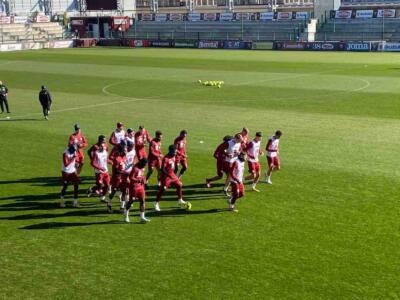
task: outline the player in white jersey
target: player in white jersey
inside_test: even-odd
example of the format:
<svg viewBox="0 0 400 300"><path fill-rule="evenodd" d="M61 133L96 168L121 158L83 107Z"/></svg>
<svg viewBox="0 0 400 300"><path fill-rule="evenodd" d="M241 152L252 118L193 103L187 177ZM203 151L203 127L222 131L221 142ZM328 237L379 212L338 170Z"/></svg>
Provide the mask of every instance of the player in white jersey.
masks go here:
<svg viewBox="0 0 400 300"><path fill-rule="evenodd" d="M226 196L231 196L228 194L228 190L230 183L229 177L232 164L235 161L239 154L241 150L241 146L243 141L242 135L240 134L236 134L234 138L226 143L224 163L224 171L227 175L227 179L224 188L224 192Z"/></svg>
<svg viewBox="0 0 400 300"><path fill-rule="evenodd" d="M120 122L117 123L117 128L113 131L110 137L109 142L113 147L110 153L109 158L112 161L117 154L119 145L123 145L125 148L126 143L125 138L125 134L124 125ZM110 190L109 193L111 192Z"/></svg>
<svg viewBox="0 0 400 300"><path fill-rule="evenodd" d="M266 175L266 183L271 184L272 184L271 178L273 170L274 171L280 170L279 148L279 142L282 135L282 133L279 129L272 137L270 137L266 146L266 153L268 166L267 167L268 169Z"/></svg>
<svg viewBox="0 0 400 300"><path fill-rule="evenodd" d="M122 211L124 210L125 206L129 199L129 188L130 184L129 180L129 176L137 160L136 157L136 152L134 148L134 143L130 141L127 141L127 147L125 153L126 160L125 163L125 167L123 171L122 181L121 192L122 194L120 198L121 210Z"/></svg>
<svg viewBox="0 0 400 300"><path fill-rule="evenodd" d="M108 170L108 163L110 163L108 156L108 152L106 151L106 147L105 143L101 143L98 148L94 153L92 157L91 164L94 169L96 178L96 191L91 190L91 193L95 192L97 194L98 194L102 202L105 202L105 197L110 186L110 176Z"/></svg>
<svg viewBox="0 0 400 300"><path fill-rule="evenodd" d="M130 142L134 144L135 143L135 139L134 137L135 133L133 129L132 128L128 128L127 131L126 136L125 134L125 139L126 143Z"/></svg>
<svg viewBox="0 0 400 300"><path fill-rule="evenodd" d="M260 174L261 168L259 160L259 156L263 154L261 147L262 134L261 132L257 132L254 139L249 143L248 143L246 151L247 152L247 156L249 171L250 175L245 178L247 180L253 180L252 186L252 190L258 192L260 191L256 188L256 186L260 178Z"/></svg>
<svg viewBox="0 0 400 300"><path fill-rule="evenodd" d="M122 140L125 140L125 132L123 124L121 122L117 122L117 127L112 133L109 140L109 143L114 146L114 148L121 143Z"/></svg>
<svg viewBox="0 0 400 300"><path fill-rule="evenodd" d="M74 145L70 145L63 153L62 166L62 176L63 186L61 191L60 202L60 207L65 207L64 199L67 188L69 184L73 184L74 188L74 194L73 207L79 208L78 194L79 184L79 178L77 173L76 162L76 148Z"/></svg>
<svg viewBox="0 0 400 300"><path fill-rule="evenodd" d="M228 200L229 210L233 212L238 212L238 211L235 207L236 200L244 196L244 191L243 178L246 158L246 154L242 152L239 155L234 161L231 168L230 173L230 179L232 186L232 197Z"/></svg>

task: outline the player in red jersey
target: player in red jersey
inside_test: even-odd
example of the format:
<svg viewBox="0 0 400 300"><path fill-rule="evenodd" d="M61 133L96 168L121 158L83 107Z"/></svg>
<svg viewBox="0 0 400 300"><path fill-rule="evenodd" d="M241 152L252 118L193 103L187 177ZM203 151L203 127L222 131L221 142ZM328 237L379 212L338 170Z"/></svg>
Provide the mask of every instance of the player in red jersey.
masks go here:
<svg viewBox="0 0 400 300"><path fill-rule="evenodd" d="M162 158L161 142L162 138L162 132L160 131L156 131L155 134L155 138L152 139L150 143L149 149L148 162L148 170L146 178L146 181L148 181L153 172L154 168L156 168L157 172L158 176L157 174L158 185L160 185L160 177Z"/></svg>
<svg viewBox="0 0 400 300"><path fill-rule="evenodd" d="M179 135L174 141L174 145L176 150L175 173L176 175L178 172L179 166L181 166L181 170L179 172L178 178L181 178L187 169L187 160L186 145L187 141L186 139L187 135L187 131L186 130L182 130Z"/></svg>
<svg viewBox="0 0 400 300"><path fill-rule="evenodd" d="M279 142L282 135L282 132L279 130L274 133L276 134L271 137L270 137L266 146L268 169L267 173L266 174L266 183L268 184L272 184L271 178L272 174L272 172L280 170L279 146Z"/></svg>
<svg viewBox="0 0 400 300"><path fill-rule="evenodd" d="M81 131L80 126L79 124L75 124L74 127L75 132L69 137L69 141L68 145L70 146L74 144L77 149L76 158L76 162L77 172L79 175L81 171L84 163L84 158L83 149L88 146L87 145L87 141Z"/></svg>
<svg viewBox="0 0 400 300"><path fill-rule="evenodd" d="M154 203L154 207L156 211L160 211L159 203L164 193L171 185L175 186L177 193L178 199L178 203L180 206L184 204L187 209L190 209L191 205L190 203L183 200L182 183L178 177L176 176L175 171L176 150L174 145L170 145L168 149L168 154L163 158L162 163L161 175L160 179L161 183L159 190L157 194L156 200Z"/></svg>
<svg viewBox="0 0 400 300"><path fill-rule="evenodd" d="M263 154L261 147L262 134L261 132L257 132L254 139L252 141L248 143L246 153L247 153L247 157L249 170L250 175L245 178L247 180L253 180L252 186L252 190L258 192L260 191L256 188L256 186L259 180L261 172L261 168L259 160L259 156Z"/></svg>
<svg viewBox="0 0 400 300"><path fill-rule="evenodd" d="M79 186L79 178L77 173L76 164L76 157L77 159L76 149L75 145L71 145L63 152L62 165L62 178L63 186L61 191L60 202L60 207L65 207L64 197L69 184L72 184L74 188L73 192L74 198L73 203L73 207L79 208L78 192Z"/></svg>
<svg viewBox="0 0 400 300"><path fill-rule="evenodd" d="M127 144L124 138L123 140L121 140L119 144L116 147L115 145L112 151L111 151L109 155L109 159L112 161L118 154L118 149L122 148L125 152L126 150Z"/></svg>
<svg viewBox="0 0 400 300"><path fill-rule="evenodd" d="M108 210L111 214L112 210L112 200L117 191L122 192L123 186L123 172L126 167L126 160L125 149L121 142L116 148L115 155L113 156L112 163L112 167L111 188L111 192L109 195L109 199L107 205Z"/></svg>
<svg viewBox="0 0 400 300"><path fill-rule="evenodd" d="M108 172L108 163L112 163L108 158L108 153L106 149L106 145L104 141L104 143L100 144L98 148L93 154L91 161L91 164L94 169L96 178L96 185L95 189L91 188L90 193L91 194L93 193L98 194L102 202L105 202L105 196L109 190L110 184L110 176Z"/></svg>
<svg viewBox="0 0 400 300"><path fill-rule="evenodd" d="M249 129L245 127L244 127L240 133L241 137L242 135L242 140L241 147L240 151L245 153L246 152L249 141Z"/></svg>
<svg viewBox="0 0 400 300"><path fill-rule="evenodd" d="M145 173L145 167L147 163L147 159L143 158L133 167L131 172L129 176L130 185L129 186L129 200L125 206L124 215L124 221L130 224L129 215L129 211L131 207L134 200L138 200L140 204L140 219L141 223L145 223L151 221L145 217L145 200L146 196L145 189L146 180L144 175Z"/></svg>
<svg viewBox="0 0 400 300"><path fill-rule="evenodd" d="M147 158L147 155L145 147L146 143L150 143L151 142L151 138L147 131L142 124L139 127L139 131L135 133L134 138L135 136L135 146L136 154L139 160L143 158Z"/></svg>
<svg viewBox="0 0 400 300"><path fill-rule="evenodd" d="M211 178L206 178L206 186L211 189L211 182L213 182L222 179L224 172L224 168L225 150L227 149L229 140L230 140L234 138L231 136L225 136L222 143L218 146L214 152L213 156L216 160L217 164L216 167L217 171L217 175Z"/></svg>
<svg viewBox="0 0 400 300"><path fill-rule="evenodd" d="M231 199L228 200L229 210L233 212L238 212L238 211L235 207L236 200L244 196L243 173L244 175L244 164L246 160L246 154L242 152L239 155L232 164L232 166L230 170L230 178L232 186L232 195Z"/></svg>

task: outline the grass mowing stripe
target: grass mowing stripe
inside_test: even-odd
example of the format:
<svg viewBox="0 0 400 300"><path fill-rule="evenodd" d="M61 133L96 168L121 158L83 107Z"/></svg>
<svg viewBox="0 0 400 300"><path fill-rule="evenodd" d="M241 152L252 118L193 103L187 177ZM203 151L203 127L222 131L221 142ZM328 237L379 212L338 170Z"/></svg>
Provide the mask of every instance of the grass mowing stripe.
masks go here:
<svg viewBox="0 0 400 300"><path fill-rule="evenodd" d="M77 61L86 59L89 67L103 68L102 60L106 59L114 72L107 82L93 76L77 76L75 80L51 74L10 72L12 114L26 114L37 111L36 88L40 80L48 80L56 98L54 110L124 100L100 93L103 87L119 80L118 70L123 61L141 60L144 77L151 78L154 66L161 61L165 72L147 80L108 90L126 97L177 94L160 101L144 101L76 110L51 115L51 122L28 120L0 123L2 147L0 159L0 263L2 267L0 292L6 299L35 298L41 299L114 298L181 298L262 298L287 299L390 298L399 295L397 253L400 244L397 193L399 180L398 141L392 136L399 128L396 81L397 63L393 63L394 55L319 53L250 52L226 51L158 50L73 49L67 50L0 54L0 60L55 61L54 65L48 64L49 72L56 73L57 64L68 62L76 55ZM161 205L165 212L155 215L149 202L147 215L153 220L149 225L123 225L119 214L108 215L98 199L81 197L83 209L57 209L61 153L74 123L78 121L91 143L101 133L109 135L119 120L134 128L143 123L150 132L160 128L164 132L163 150L183 128L188 130L189 169L183 178L186 198L193 202L193 211L185 214L178 210L174 193L170 190ZM279 127L284 133L281 145L282 171L273 175L273 186L259 184L262 193L249 192L238 204L239 214L233 215L225 212L226 202L219 184L210 189L204 188L204 178L215 173L212 151L224 135L238 132L244 125L252 131L263 130L265 138ZM330 90L302 89L301 83L307 84L307 80L295 79L296 87L276 81L261 87L249 86L208 89L184 83L191 81L189 64L212 76L216 66L238 71L228 73L236 84L251 74L244 66L246 60L265 68L256 79L262 80L263 72L306 73L342 64L346 78L356 77L371 81L371 87L340 96L312 97ZM82 194L93 181L93 171L86 162L83 172ZM339 80L330 84L336 89L360 89L354 82L343 83ZM136 203L131 218L137 223L138 213ZM147 202L153 201L155 192L152 186ZM274 99L295 97L297 92L299 99L274 101ZM204 99L215 103L188 103ZM388 77L376 78L387 69ZM318 75L307 78L318 83ZM168 80L169 75L177 75L174 80ZM167 80L156 80L164 74ZM188 71L176 74L176 69ZM241 99L256 99L247 103ZM78 64L77 73L84 67Z"/></svg>

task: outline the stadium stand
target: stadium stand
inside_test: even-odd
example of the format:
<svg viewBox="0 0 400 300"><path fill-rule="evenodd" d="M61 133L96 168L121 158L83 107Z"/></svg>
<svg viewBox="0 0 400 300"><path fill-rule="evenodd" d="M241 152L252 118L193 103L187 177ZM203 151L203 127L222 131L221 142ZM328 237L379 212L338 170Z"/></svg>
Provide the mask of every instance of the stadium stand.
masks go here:
<svg viewBox="0 0 400 300"><path fill-rule="evenodd" d="M383 41L396 42L400 41L400 19L395 17L396 15L395 9L379 9L361 10L344 10L335 12L331 12L330 17L325 20L320 26L316 36L316 39L320 41ZM337 18L338 15L346 18ZM363 15L368 17L360 17Z"/></svg>
<svg viewBox="0 0 400 300"><path fill-rule="evenodd" d="M19 24L4 24L0 25L0 39L2 43L28 41L58 40L64 39L64 29L59 23L53 22L43 23Z"/></svg>
<svg viewBox="0 0 400 300"><path fill-rule="evenodd" d="M351 6L386 6L386 5L390 6L394 5L398 5L400 4L400 0L354 0L343 0L341 1L341 5L342 7Z"/></svg>
<svg viewBox="0 0 400 300"><path fill-rule="evenodd" d="M263 41L286 40L293 40L298 39L305 26L306 21L302 20L287 20L285 21L272 21L264 22L260 21L214 22L203 21L193 22L180 21L176 22L156 22L138 21L135 26L128 31L127 36L144 39L158 39L162 40L167 39L200 40L250 40Z"/></svg>

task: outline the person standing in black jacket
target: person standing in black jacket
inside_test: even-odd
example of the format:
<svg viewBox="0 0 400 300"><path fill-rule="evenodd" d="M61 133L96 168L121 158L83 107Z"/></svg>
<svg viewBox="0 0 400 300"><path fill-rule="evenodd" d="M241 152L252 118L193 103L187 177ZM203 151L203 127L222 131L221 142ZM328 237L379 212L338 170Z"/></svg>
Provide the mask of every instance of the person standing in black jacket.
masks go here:
<svg viewBox="0 0 400 300"><path fill-rule="evenodd" d="M39 93L39 100L41 104L43 110L43 114L45 119L48 120L48 116L50 111L50 109L52 102L51 96L49 92L45 86L43 86L42 85L41 90Z"/></svg>
<svg viewBox="0 0 400 300"><path fill-rule="evenodd" d="M0 103L1 113L4 113L4 105L8 114L9 112L10 114L8 103L7 97L8 93L8 89L0 80Z"/></svg>

